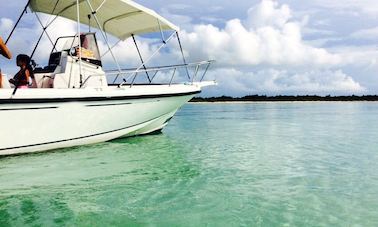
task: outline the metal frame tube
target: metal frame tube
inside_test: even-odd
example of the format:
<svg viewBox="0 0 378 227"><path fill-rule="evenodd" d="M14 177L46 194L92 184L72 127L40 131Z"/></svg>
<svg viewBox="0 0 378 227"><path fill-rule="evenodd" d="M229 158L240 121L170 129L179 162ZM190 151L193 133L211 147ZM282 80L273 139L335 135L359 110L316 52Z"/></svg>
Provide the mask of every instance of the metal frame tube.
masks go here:
<svg viewBox="0 0 378 227"><path fill-rule="evenodd" d="M64 10L59 11L59 13L57 13L53 19L53 21L52 19L46 27L49 27L61 14L70 8L76 5L76 3L72 3L72 4L63 9ZM79 0L79 4L80 3L84 1L86 0Z"/></svg>
<svg viewBox="0 0 378 227"><path fill-rule="evenodd" d="M118 45L122 40L119 39L111 48L112 49ZM101 58L104 57L108 52L109 54L109 48L106 52L105 50L105 54L104 52L101 56Z"/></svg>
<svg viewBox="0 0 378 227"><path fill-rule="evenodd" d="M159 27L162 39L163 43L167 42L165 40L165 39L161 24L159 19L157 19L157 20Z"/></svg>
<svg viewBox="0 0 378 227"><path fill-rule="evenodd" d="M155 78L159 71L160 70L156 70L156 71L151 79L151 84L154 78Z"/></svg>
<svg viewBox="0 0 378 227"><path fill-rule="evenodd" d="M43 31L40 36L32 52L30 56L30 59L32 59L34 55L41 40L45 31Z"/></svg>
<svg viewBox="0 0 378 227"><path fill-rule="evenodd" d="M143 59L137 43L134 35L132 33L132 38L134 42L136 48L141 61L144 69L146 70L147 69ZM151 83L151 80L147 71L145 71L148 81Z"/></svg>
<svg viewBox="0 0 378 227"><path fill-rule="evenodd" d="M97 11L95 12L99 11L100 8L105 4L107 0L103 0L103 1L98 7L95 11Z"/></svg>
<svg viewBox="0 0 378 227"><path fill-rule="evenodd" d="M80 11L79 0L76 0L77 5L76 9L77 7L77 29L78 37L79 51L81 52L81 41L80 37L81 33L80 28ZM80 79L80 88L82 85L82 62L81 53L79 55L79 63Z"/></svg>
<svg viewBox="0 0 378 227"><path fill-rule="evenodd" d="M177 68L174 68L174 70L170 81L169 86L171 86L173 80L176 73Z"/></svg>
<svg viewBox="0 0 378 227"><path fill-rule="evenodd" d="M101 34L102 34L104 41L105 41L110 53L111 53L113 59L117 66L119 72L121 72L121 69L119 64L112 50L107 38L99 21L95 11L94 10L89 0L86 0L87 3L91 10L99 29Z"/></svg>
<svg viewBox="0 0 378 227"><path fill-rule="evenodd" d="M29 7L30 1L31 0L28 0L27 4L25 5L24 9L18 19L15 25L11 31L8 37L5 42L5 44L7 44L14 32L23 16L26 13L27 9L28 5Z"/></svg>
<svg viewBox="0 0 378 227"><path fill-rule="evenodd" d="M165 66L151 67L146 69L148 70L139 70L142 68L123 69L123 71L121 71L121 74L129 74L137 72L142 72L146 71L150 72L154 72L157 70L168 70L176 68L178 68L193 67L199 65L211 64L214 61L203 61L199 62L186 64L175 65ZM109 70L105 72L107 72L107 75L115 75L119 73L118 70ZM115 73L112 73L113 72Z"/></svg>
<svg viewBox="0 0 378 227"><path fill-rule="evenodd" d="M195 73L192 78L192 84L193 84L196 76L197 76L199 70L199 66L201 65L197 65L195 69Z"/></svg>
<svg viewBox="0 0 378 227"><path fill-rule="evenodd" d="M51 13L51 17L52 19L49 23L48 21L45 27L47 27L47 24L48 26L53 19L54 21L54 18L52 18L53 15L60 1L61 0L57 0L57 1L54 7L52 12Z"/></svg>
<svg viewBox="0 0 378 227"><path fill-rule="evenodd" d="M202 82L211 64L211 62L209 62L201 78L200 82Z"/></svg>
<svg viewBox="0 0 378 227"><path fill-rule="evenodd" d="M179 35L180 34L176 31L177 38L179 45L183 60L184 64L187 64L186 61L185 55L184 54L183 49ZM186 71L188 79L190 80L190 75L187 67L186 70Z"/></svg>
<svg viewBox="0 0 378 227"><path fill-rule="evenodd" d="M147 60L145 63L148 63L162 48L167 45L167 43L171 40L175 33L171 33L173 34L167 39L166 43L165 43L158 48ZM136 78L137 74L139 71L143 66L143 64L137 68L136 73L134 77L133 82L135 81L135 76ZM126 83L122 83L118 86L122 86ZM134 85L133 84L132 82L130 86Z"/></svg>
<svg viewBox="0 0 378 227"><path fill-rule="evenodd" d="M43 29L42 35L45 34L46 34L46 35L48 38L51 44L54 46L55 50L56 50L54 43L51 38L49 34L48 34L46 30L48 27L49 26L43 26L42 22L40 18L36 12L35 15L39 23Z"/></svg>
<svg viewBox="0 0 378 227"><path fill-rule="evenodd" d="M134 75L134 79L132 81L136 80L135 79L135 74L146 71L150 72L154 72L154 77L153 75L152 80L154 79L157 74L161 71L165 71L174 70L176 69L176 71L181 68L188 67L196 67L196 69L203 65L210 65L215 61L203 61L201 62L191 63L187 64L175 65L166 66L162 66L147 68L147 70L126 69L122 69L125 70L121 72L121 75L126 75L129 77ZM119 72L113 73L110 72L112 71L107 71L106 75L114 75L119 74ZM103 76L103 74L102 74L93 74L88 77ZM127 81L124 81L124 83L119 85L120 86L124 85Z"/></svg>

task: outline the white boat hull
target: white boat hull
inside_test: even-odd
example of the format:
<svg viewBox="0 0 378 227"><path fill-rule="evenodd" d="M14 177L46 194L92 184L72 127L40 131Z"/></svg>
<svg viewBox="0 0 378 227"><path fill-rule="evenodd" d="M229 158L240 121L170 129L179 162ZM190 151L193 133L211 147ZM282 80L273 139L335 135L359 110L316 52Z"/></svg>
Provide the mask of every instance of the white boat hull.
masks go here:
<svg viewBox="0 0 378 227"><path fill-rule="evenodd" d="M163 128L179 108L192 98L195 94L200 92L200 88L196 86L179 85L182 87L162 87L154 89L149 93L141 94L147 88L117 90L101 91L102 95L108 92L107 96L90 95L85 97L78 94L74 97L43 99L37 98L37 91L33 99L24 99L28 94L33 95L31 89L20 91L17 96L12 99L1 99L1 95L6 93L0 93L0 119L1 123L0 140L0 155L9 155L23 153L35 152L102 142L121 137L146 134ZM165 90L165 93L156 93L159 91ZM58 95L62 96L62 92Z"/></svg>

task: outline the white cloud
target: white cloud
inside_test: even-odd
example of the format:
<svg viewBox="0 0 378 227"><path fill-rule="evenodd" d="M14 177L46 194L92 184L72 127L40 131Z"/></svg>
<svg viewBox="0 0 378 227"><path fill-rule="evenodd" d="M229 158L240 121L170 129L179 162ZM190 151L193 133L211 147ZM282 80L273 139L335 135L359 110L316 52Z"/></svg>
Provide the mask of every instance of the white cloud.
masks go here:
<svg viewBox="0 0 378 227"><path fill-rule="evenodd" d="M338 10L342 12L349 13L353 14L357 16L366 15L376 18L378 17L378 8L377 1L375 0L344 0L340 1L340 0L336 1L322 0L313 0L310 4L315 4L323 8L329 8L334 10Z"/></svg>
<svg viewBox="0 0 378 227"><path fill-rule="evenodd" d="M0 21L0 34L8 34L13 27L14 24L12 20L8 18L1 18Z"/></svg>
<svg viewBox="0 0 378 227"><path fill-rule="evenodd" d="M216 69L211 72L210 78L216 78L219 84L218 86L204 93L207 96L217 96L221 95L242 96L248 94L265 94L269 95L290 94L316 94L320 95L335 94L345 94L349 95L354 94L361 94L367 90L357 82L340 70L318 70L298 72L294 72L286 70L266 69L255 72L245 72L232 68L228 69Z"/></svg>
<svg viewBox="0 0 378 227"><path fill-rule="evenodd" d="M254 7L250 8L248 11L248 19L246 20L248 28L258 28L268 26L282 28L292 17L291 11L288 5L284 5L280 6L277 2L270 0L262 0L262 2Z"/></svg>
<svg viewBox="0 0 378 227"><path fill-rule="evenodd" d="M360 30L355 32L351 34L351 37L355 39L372 40L377 40L378 38L378 27L372 27L374 28L364 29Z"/></svg>
<svg viewBox="0 0 378 227"><path fill-rule="evenodd" d="M120 42L116 47L112 49L112 53L113 52L118 62L124 67L126 66L131 67L136 67L140 65L140 59L133 41L129 38L128 40ZM139 40L138 38L137 43L142 55L145 59L151 55L155 51L155 46L151 45L152 40L146 39ZM104 53L109 50L105 42L101 40L98 41L99 48L101 53ZM103 61L114 65L114 60L109 52L104 56Z"/></svg>
<svg viewBox="0 0 378 227"><path fill-rule="evenodd" d="M178 14L172 13L172 9L170 8L166 8L166 7L162 9L161 15L166 18L168 18L168 20L174 22L175 24L179 24L181 29L185 29L190 30L192 26L192 18L189 16Z"/></svg>
<svg viewBox="0 0 378 227"><path fill-rule="evenodd" d="M325 49L313 47L305 43L302 38L302 33L301 22L291 21L291 13L290 8L286 5L281 6L275 2L270 0L263 0L260 4L252 8L248 12L248 16L244 23L239 19L234 19L227 22L225 28L221 29L212 25L195 25L192 32L183 31L182 36L189 53L190 58L196 60L201 60L209 58L217 60L221 66L249 66L265 64L277 66L304 67L331 67L339 64L341 60L340 56L330 53Z"/></svg>
<svg viewBox="0 0 378 227"><path fill-rule="evenodd" d="M203 16L200 18L202 22L203 21L209 23L224 22L224 20L222 18L209 16Z"/></svg>
<svg viewBox="0 0 378 227"><path fill-rule="evenodd" d="M370 66L371 66L372 62L377 62L378 60L378 47L374 45L368 45L364 46L341 46L337 48L333 48L333 52L337 52L342 56L344 64L339 66L342 67L361 67L361 70L365 69Z"/></svg>

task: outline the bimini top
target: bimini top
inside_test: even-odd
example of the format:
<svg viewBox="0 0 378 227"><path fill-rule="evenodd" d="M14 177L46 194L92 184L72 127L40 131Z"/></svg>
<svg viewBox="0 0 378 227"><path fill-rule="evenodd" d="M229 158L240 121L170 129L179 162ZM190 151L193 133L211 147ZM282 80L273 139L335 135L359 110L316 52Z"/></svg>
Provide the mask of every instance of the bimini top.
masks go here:
<svg viewBox="0 0 378 227"><path fill-rule="evenodd" d="M160 30L174 30L178 31L178 27L173 24L150 9L144 7L130 0L83 0L79 0L80 12L80 22L84 24L99 28L92 13L95 13L98 19L100 25L104 31L122 40L125 40L133 34L136 35L154 32L160 32ZM36 12L41 12L53 15L57 15L66 18L77 21L77 13L76 0L30 0L30 8ZM89 20L88 15L91 15L91 20ZM92 7L89 6L88 1Z"/></svg>

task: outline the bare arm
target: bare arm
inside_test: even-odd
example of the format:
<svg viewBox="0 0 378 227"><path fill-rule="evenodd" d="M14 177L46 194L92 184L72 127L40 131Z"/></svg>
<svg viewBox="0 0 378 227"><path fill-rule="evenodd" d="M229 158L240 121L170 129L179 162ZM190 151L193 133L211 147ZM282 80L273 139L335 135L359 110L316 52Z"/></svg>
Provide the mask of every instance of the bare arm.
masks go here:
<svg viewBox="0 0 378 227"><path fill-rule="evenodd" d="M28 82L30 77L30 73L29 69L26 69L25 72L26 79Z"/></svg>

